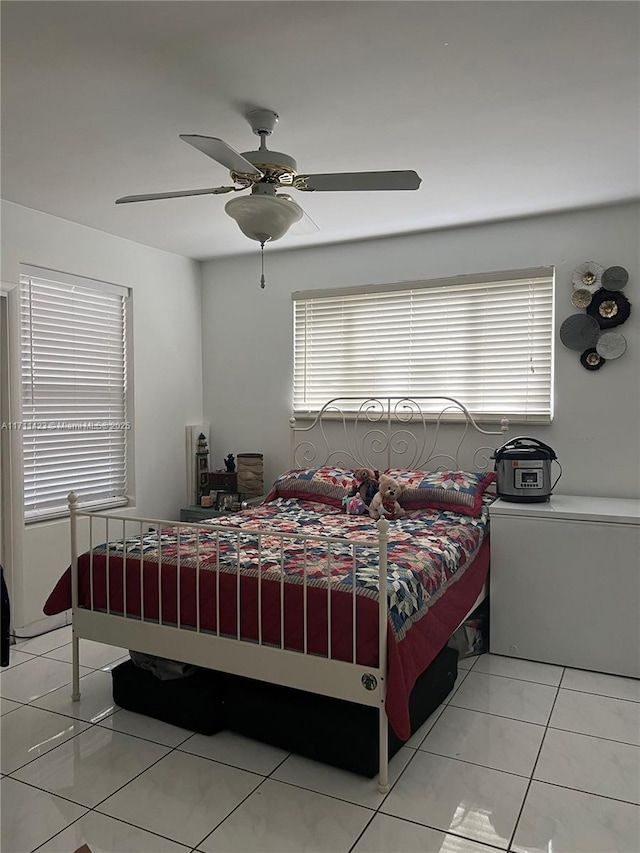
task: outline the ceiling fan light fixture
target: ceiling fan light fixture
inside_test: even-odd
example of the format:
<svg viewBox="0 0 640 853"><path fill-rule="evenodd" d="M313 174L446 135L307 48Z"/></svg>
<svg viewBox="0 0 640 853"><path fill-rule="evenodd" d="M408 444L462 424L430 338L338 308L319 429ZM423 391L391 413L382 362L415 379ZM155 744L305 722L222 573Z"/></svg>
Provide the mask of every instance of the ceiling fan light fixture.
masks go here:
<svg viewBox="0 0 640 853"><path fill-rule="evenodd" d="M249 196L234 198L225 205L225 212L236 221L241 231L249 238L261 243L278 240L283 237L294 223L303 217L303 209L292 199L273 195L253 194Z"/></svg>

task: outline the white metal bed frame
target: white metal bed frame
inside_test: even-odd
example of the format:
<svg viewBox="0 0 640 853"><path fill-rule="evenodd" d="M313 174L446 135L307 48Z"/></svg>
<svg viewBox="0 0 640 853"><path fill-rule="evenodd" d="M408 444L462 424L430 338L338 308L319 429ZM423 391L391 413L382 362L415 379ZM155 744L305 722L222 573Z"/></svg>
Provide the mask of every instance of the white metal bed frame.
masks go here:
<svg viewBox="0 0 640 853"><path fill-rule="evenodd" d="M331 647L331 586L327 582L327 658L307 652L307 598L306 549L303 575L304 647L299 652L284 647L284 572L281 565L275 576L280 581L280 648L263 643L261 615L262 572L258 570L258 642L241 637L239 617L235 638L220 634L219 567L206 566L206 571L215 571L217 595L216 633L200 630L200 582L199 539L196 560L196 625L191 627L180 625L180 584L177 585L177 625L162 623L162 588L159 581L159 620L145 619L143 595L140 615L126 613L126 583L124 587L124 614L111 612L109 600L109 546L106 555L106 612L95 609L92 582L90 588L91 608L79 606L78 565L78 518L87 517L89 526L90 580L93 568L93 520L102 519L106 543L111 543L109 527L121 525L122 540L132 525L137 526L141 540L150 527L171 527L178 531L193 528L237 537L238 548L242 531L209 524L178 523L173 521L80 511L76 494L69 494L71 544L73 701L80 700L79 639L89 639L246 677L269 682L379 708L379 791L388 792L388 722L385 710L387 654L387 549L389 522L383 519L377 522L379 582L378 667L356 664L356 583L352 584L353 615L352 662L333 659ZM503 419L499 432L481 429L464 406L453 398L435 397L410 398L337 398L330 401L303 427L290 418L293 467L327 464L385 469L398 462L398 467L462 470L460 451L470 428L483 435L502 435L509 425ZM358 546L372 547L370 541L282 533L266 529L250 533L257 538L259 555L264 536L280 540L281 562L285 541L327 543L327 577L330 569L329 548L333 543L351 547L354 581ZM462 434L454 440L454 452L444 453L436 447L446 421L454 421ZM470 451L474 469L484 470L489 464L488 446ZM139 560L141 589L144 557L143 547L139 554L126 560ZM236 579L238 615L240 611L240 567L238 562ZM339 449L332 449L332 434L337 428L342 443ZM158 560L158 579L162 569L162 548L160 544ZM180 577L180 558L178 554L175 576ZM440 410L433 410L439 400Z"/></svg>

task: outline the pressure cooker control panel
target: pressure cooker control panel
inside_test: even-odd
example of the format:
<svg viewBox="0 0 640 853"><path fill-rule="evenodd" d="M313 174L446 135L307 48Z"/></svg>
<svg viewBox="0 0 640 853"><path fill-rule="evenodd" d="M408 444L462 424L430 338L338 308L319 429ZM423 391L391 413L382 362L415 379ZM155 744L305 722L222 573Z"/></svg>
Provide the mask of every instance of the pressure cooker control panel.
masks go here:
<svg viewBox="0 0 640 853"><path fill-rule="evenodd" d="M529 489L542 489L544 484L543 468L542 464L531 462L525 463L521 462L514 462L514 485L516 488Z"/></svg>

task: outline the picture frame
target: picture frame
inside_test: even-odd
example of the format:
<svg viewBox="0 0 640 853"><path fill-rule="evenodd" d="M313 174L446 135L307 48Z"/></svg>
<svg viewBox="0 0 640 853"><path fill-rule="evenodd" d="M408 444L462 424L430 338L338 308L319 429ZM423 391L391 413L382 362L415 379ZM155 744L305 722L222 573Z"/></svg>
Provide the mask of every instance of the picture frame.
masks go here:
<svg viewBox="0 0 640 853"><path fill-rule="evenodd" d="M231 511L234 504L240 503L240 494L236 492L220 492L217 493L216 502L216 510L221 511Z"/></svg>

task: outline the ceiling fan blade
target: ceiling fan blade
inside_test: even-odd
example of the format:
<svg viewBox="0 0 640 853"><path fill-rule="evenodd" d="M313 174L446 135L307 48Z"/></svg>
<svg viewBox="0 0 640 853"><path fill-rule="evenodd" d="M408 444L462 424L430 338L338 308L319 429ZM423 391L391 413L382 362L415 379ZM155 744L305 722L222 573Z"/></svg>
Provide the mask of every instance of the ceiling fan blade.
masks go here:
<svg viewBox="0 0 640 853"><path fill-rule="evenodd" d="M221 194L244 189L243 187L225 186L218 187L161 193L136 195L122 197L116 200L116 204L155 200L211 194Z"/></svg>
<svg viewBox="0 0 640 853"><path fill-rule="evenodd" d="M294 236L301 236L318 232L320 230L319 227L311 217L303 210L303 214L300 220L294 222L290 229L289 233Z"/></svg>
<svg viewBox="0 0 640 853"><path fill-rule="evenodd" d="M299 176L305 179L306 189L314 191L361 191L402 190L415 190L419 188L421 179L414 170L405 171L390 171L322 174Z"/></svg>
<svg viewBox="0 0 640 853"><path fill-rule="evenodd" d="M244 157L229 146L221 139L197 135L180 134L180 139L186 142L224 166L230 171L260 175L264 174Z"/></svg>
<svg viewBox="0 0 640 853"><path fill-rule="evenodd" d="M318 232L320 230L318 225L315 222L288 193L278 193L276 197L286 199L294 204L302 213L302 217L293 223L289 230L290 235L299 236Z"/></svg>

